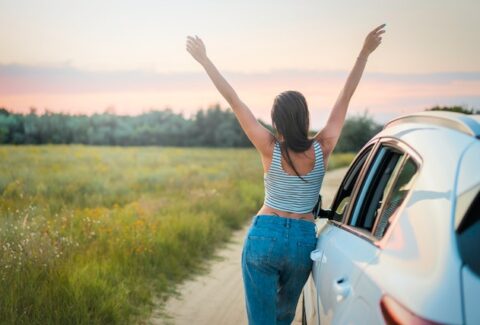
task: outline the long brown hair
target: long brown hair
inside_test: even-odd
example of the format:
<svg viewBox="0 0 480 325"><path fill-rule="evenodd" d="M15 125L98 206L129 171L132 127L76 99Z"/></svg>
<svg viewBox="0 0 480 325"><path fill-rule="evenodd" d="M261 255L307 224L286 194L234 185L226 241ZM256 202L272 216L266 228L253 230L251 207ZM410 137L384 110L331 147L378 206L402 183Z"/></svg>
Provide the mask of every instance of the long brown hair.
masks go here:
<svg viewBox="0 0 480 325"><path fill-rule="evenodd" d="M289 90L281 93L275 99L271 111L272 125L278 134L282 134L284 141L281 143L282 155L287 163L294 171L296 175L305 181L298 172L289 154L288 149L297 152L304 152L311 147L313 140L308 138L309 122L309 115L308 106L304 96L298 91Z"/></svg>

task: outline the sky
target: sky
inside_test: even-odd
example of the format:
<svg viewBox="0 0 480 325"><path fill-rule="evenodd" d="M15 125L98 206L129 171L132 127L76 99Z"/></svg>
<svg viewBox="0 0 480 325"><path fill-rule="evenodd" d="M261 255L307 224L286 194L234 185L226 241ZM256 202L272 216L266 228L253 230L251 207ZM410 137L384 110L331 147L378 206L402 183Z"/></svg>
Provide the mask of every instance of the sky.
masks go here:
<svg viewBox="0 0 480 325"><path fill-rule="evenodd" d="M46 110L76 114L90 114L107 110L132 115L155 109L171 108L188 116L199 109L218 103L224 107L228 104L217 92L202 69L185 50L186 35L199 35L207 45L207 54L257 116L268 122L273 98L282 91L292 89L300 91L306 96L311 114L312 128L319 128L324 124L369 30L386 22L386 33L380 46L370 57L362 80L350 104L349 114L362 114L366 111L378 121L384 122L391 118L437 105L461 105L480 109L480 31L477 24L480 0L408 0L316 1L304 0L250 1L201 1L197 0L155 1L138 0L134 1L0 0L0 106L16 112L28 112L32 106L40 113Z"/></svg>

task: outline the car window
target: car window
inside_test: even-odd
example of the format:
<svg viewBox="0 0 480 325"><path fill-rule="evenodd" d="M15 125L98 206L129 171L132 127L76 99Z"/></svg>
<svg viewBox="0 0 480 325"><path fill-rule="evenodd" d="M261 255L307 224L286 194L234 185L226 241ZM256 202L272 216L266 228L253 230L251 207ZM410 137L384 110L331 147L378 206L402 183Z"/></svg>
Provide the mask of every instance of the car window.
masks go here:
<svg viewBox="0 0 480 325"><path fill-rule="evenodd" d="M391 218L397 211L409 190L415 174L417 170L417 166L406 154L395 148L386 145L382 145L377 152L362 183L350 218L348 224L372 235L378 239L381 239L391 222Z"/></svg>
<svg viewBox="0 0 480 325"><path fill-rule="evenodd" d="M366 161L368 156L374 146L372 145L362 151L355 160L352 164L345 177L344 178L335 198L333 205L332 204L333 220L341 222L343 219L344 215L348 208L354 187L362 168Z"/></svg>
<svg viewBox="0 0 480 325"><path fill-rule="evenodd" d="M379 239L383 237L391 222L391 218L395 215L411 188L414 180L414 177L417 171L417 165L408 157L398 173L398 177L396 179L392 177L391 180L391 186L387 185L386 190L391 189L390 193L385 193L383 197L387 197L382 203L380 210L379 216L376 221L376 224L374 228L374 236Z"/></svg>

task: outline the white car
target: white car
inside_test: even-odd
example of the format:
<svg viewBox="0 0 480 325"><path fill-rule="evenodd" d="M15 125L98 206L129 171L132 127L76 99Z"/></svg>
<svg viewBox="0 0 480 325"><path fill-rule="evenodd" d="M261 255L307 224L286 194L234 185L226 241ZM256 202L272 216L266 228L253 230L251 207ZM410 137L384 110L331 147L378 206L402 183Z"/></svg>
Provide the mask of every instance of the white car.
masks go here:
<svg viewBox="0 0 480 325"><path fill-rule="evenodd" d="M480 324L480 116L446 112L424 112L394 119L360 151L351 165L339 188L330 210L321 210L320 216L329 218L319 230L317 248L311 254L313 265L312 273L303 290L303 324Z"/></svg>

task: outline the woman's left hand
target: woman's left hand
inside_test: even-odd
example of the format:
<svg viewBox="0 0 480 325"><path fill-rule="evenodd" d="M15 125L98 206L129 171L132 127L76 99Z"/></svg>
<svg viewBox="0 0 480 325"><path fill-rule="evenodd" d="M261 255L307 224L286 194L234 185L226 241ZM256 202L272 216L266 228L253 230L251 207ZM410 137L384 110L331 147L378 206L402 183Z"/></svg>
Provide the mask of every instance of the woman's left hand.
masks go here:
<svg viewBox="0 0 480 325"><path fill-rule="evenodd" d="M198 36L193 37L188 35L187 40L186 47L187 51L191 54L193 58L201 64L203 65L206 62L207 58L206 50L205 46L203 42Z"/></svg>
<svg viewBox="0 0 480 325"><path fill-rule="evenodd" d="M382 24L370 32L365 39L364 44L362 50L362 55L368 56L369 55L379 46L382 40L382 34L385 33L384 26L385 28L385 24Z"/></svg>

